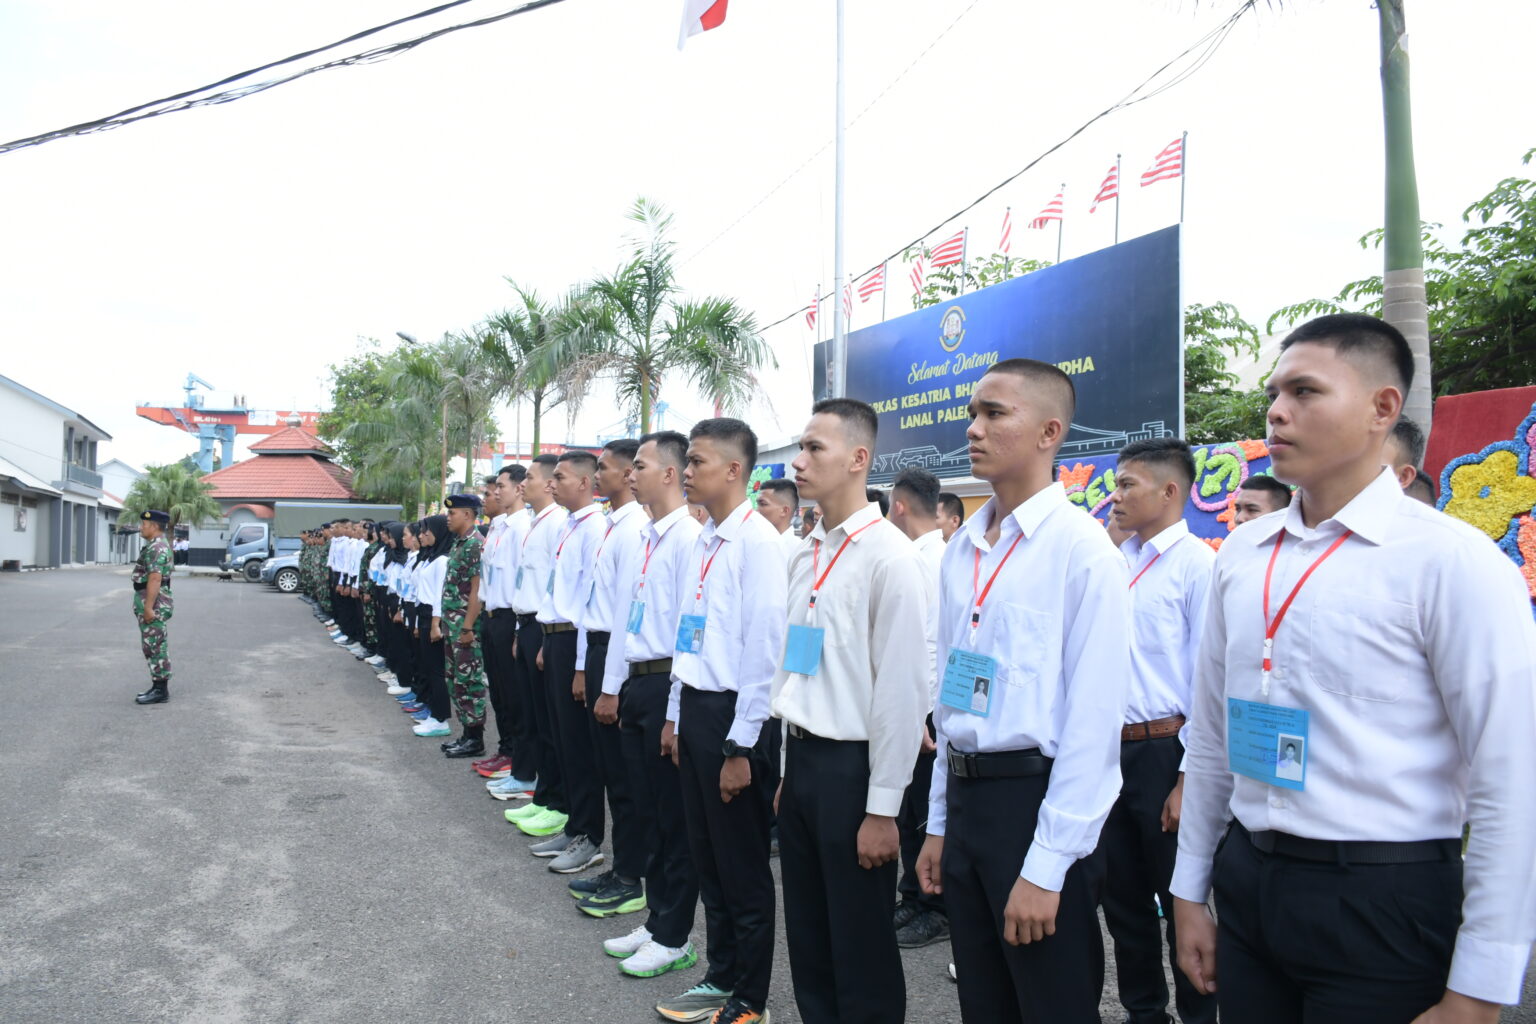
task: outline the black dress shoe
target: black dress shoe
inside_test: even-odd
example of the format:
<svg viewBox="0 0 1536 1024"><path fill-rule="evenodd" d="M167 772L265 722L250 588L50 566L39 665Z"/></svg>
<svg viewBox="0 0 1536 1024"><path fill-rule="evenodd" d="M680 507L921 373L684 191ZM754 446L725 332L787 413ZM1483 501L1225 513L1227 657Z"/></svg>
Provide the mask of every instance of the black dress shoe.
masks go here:
<svg viewBox="0 0 1536 1024"><path fill-rule="evenodd" d="M444 750L445 756L449 758L461 758L481 755L485 753L485 747L482 739L464 736Z"/></svg>
<svg viewBox="0 0 1536 1024"><path fill-rule="evenodd" d="M140 705L154 704L167 702L169 698L167 689L161 685L156 685L135 696L135 702Z"/></svg>

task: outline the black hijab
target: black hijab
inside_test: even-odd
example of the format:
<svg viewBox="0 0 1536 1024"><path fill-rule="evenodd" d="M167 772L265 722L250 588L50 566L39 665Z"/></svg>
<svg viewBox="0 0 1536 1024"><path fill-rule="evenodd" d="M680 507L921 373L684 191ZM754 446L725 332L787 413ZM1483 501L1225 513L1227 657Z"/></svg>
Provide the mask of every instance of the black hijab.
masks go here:
<svg viewBox="0 0 1536 1024"><path fill-rule="evenodd" d="M434 543L429 547L423 546L418 557L420 563L425 564L437 558L446 556L452 548L455 538L449 528L446 515L436 514L425 517L418 526L418 539L423 531L434 534Z"/></svg>
<svg viewBox="0 0 1536 1024"><path fill-rule="evenodd" d="M386 546L387 553L386 560L387 564L397 564L405 562L408 551L403 542L404 534L404 524L397 521L392 521L384 524L383 529L392 543Z"/></svg>

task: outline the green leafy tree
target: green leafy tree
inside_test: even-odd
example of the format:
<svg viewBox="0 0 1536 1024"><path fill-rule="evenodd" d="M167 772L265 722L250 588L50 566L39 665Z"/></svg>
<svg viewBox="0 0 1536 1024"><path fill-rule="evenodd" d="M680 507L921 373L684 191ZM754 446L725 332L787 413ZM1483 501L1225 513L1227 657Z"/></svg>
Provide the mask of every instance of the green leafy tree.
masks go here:
<svg viewBox="0 0 1536 1024"><path fill-rule="evenodd" d="M489 355L486 346L491 334L482 327L473 330L450 334L429 351L437 363L438 400L443 406L449 438L462 442L467 482L473 477L475 453L482 444L496 441L497 429L492 413L494 407L510 390L515 375L502 372L501 364Z"/></svg>
<svg viewBox="0 0 1536 1024"><path fill-rule="evenodd" d="M330 365L331 396L330 409L319 418L316 427L316 434L335 450L338 463L356 469L362 457L347 436L348 428L354 423L371 415L373 411L391 399L384 383L386 354L380 350L380 344L375 338L360 339L364 348L344 362Z"/></svg>
<svg viewBox="0 0 1536 1024"><path fill-rule="evenodd" d="M956 298L962 293L980 289L1051 266L1051 261L1011 258L1000 252L995 252L977 260L925 271L923 291L914 293L912 300L914 310ZM911 263L920 253L926 266L932 254L926 246L907 248L902 258Z"/></svg>
<svg viewBox="0 0 1536 1024"><path fill-rule="evenodd" d="M1446 246L1437 235L1440 225L1424 224L1421 233L1434 389L1436 396L1536 384L1536 181L1510 176L1463 211L1463 222L1469 226L1457 247ZM1328 313L1358 311L1383 316L1385 288L1382 275L1348 283L1333 298L1311 299L1284 307L1271 316L1267 329ZM1378 230L1362 237L1364 247L1384 245L1385 232ZM1528 165L1536 155L1536 148L1524 154L1523 163Z"/></svg>
<svg viewBox="0 0 1536 1024"><path fill-rule="evenodd" d="M508 282L517 294L518 306L493 313L485 322L486 333L482 343L496 373L512 382L510 390L515 396L527 396L532 406L533 422L532 455L539 455L541 448L542 415L567 400L563 391L560 369L547 354L555 347L549 344L551 331L556 322L565 320L564 310L548 307L534 290L520 285L508 278Z"/></svg>
<svg viewBox="0 0 1536 1024"><path fill-rule="evenodd" d="M146 509L155 509L166 512L171 517L170 532L183 523L196 526L223 516L222 507L211 496L211 486L205 483L195 468L190 471L180 463L147 466L145 475L133 483L124 499L120 522L136 521Z"/></svg>
<svg viewBox="0 0 1536 1024"><path fill-rule="evenodd" d="M445 434L440 396L442 385L436 362L430 350L401 349L380 356L363 390L389 396L374 403L360 403L349 411L346 423L337 439L350 453L354 489L375 501L398 504L415 513L434 501L440 488Z"/></svg>
<svg viewBox="0 0 1536 1024"><path fill-rule="evenodd" d="M1257 328L1243 318L1233 305L1219 302L1210 304L1192 304L1185 309L1184 388L1185 410L1185 439L1194 446L1267 436L1267 398L1261 389L1241 390L1238 376L1228 370L1227 356L1255 358L1260 346Z"/></svg>

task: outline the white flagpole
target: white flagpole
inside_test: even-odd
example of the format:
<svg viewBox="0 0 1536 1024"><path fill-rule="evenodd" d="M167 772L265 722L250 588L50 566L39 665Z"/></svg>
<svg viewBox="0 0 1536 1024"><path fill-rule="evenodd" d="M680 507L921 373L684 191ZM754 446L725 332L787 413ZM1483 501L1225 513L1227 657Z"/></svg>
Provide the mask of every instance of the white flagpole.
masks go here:
<svg viewBox="0 0 1536 1024"><path fill-rule="evenodd" d="M968 227L963 227L962 232L962 255L960 277L957 289L957 296L963 294L966 283L967 255L968 241Z"/></svg>
<svg viewBox="0 0 1536 1024"><path fill-rule="evenodd" d="M1122 175L1121 168L1121 154L1117 153L1116 170L1116 194L1115 198L1116 204L1116 209L1114 227L1114 243L1118 245L1118 233L1120 216L1121 194L1123 188L1120 180Z"/></svg>
<svg viewBox="0 0 1536 1024"><path fill-rule="evenodd" d="M1067 184L1063 182L1060 191L1063 198L1062 209L1058 218L1058 235L1057 258L1056 262L1059 264L1062 259L1062 237L1064 229L1064 216L1066 207L1064 197L1065 185Z"/></svg>
<svg viewBox="0 0 1536 1024"><path fill-rule="evenodd" d="M836 377L830 392L836 396L847 396L846 369L847 365L846 330L842 309L842 295L844 284L844 227L845 149L844 127L845 117L844 62L844 1L836 0L835 162L834 241L834 267L836 304L834 308L834 337Z"/></svg>
<svg viewBox="0 0 1536 1024"><path fill-rule="evenodd" d="M1180 156L1181 160L1180 175L1181 188L1180 201L1180 215L1179 222L1183 224L1185 217L1185 192L1188 170L1187 147L1187 131L1182 134L1181 141L1181 151Z"/></svg>

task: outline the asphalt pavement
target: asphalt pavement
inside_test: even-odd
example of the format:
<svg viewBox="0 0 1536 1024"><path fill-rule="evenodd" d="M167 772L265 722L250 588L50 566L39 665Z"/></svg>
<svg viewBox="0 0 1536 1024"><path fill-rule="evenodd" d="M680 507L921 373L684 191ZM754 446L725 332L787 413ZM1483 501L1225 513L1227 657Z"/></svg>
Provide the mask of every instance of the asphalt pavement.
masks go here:
<svg viewBox="0 0 1536 1024"><path fill-rule="evenodd" d="M76 1022L423 1022L651 1022L654 1001L703 979L703 966L646 982L623 977L599 944L642 923L643 914L605 922L582 917L564 892L566 879L546 871L464 761L445 761L435 740L416 739L372 671L332 644L301 602L265 586L205 577L175 579L172 703L141 709L131 698L148 684L131 614L131 589L125 567L0 575L0 685L7 701L0 732L0 1020L8 1024ZM904 953L910 1022L959 1022L946 944ZM770 1005L775 1021L797 1022L781 926ZM1110 976L1103 1020L1122 1020ZM1504 1019L1536 1022L1529 986L1524 1006ZM693 939L703 949L702 912Z"/></svg>

